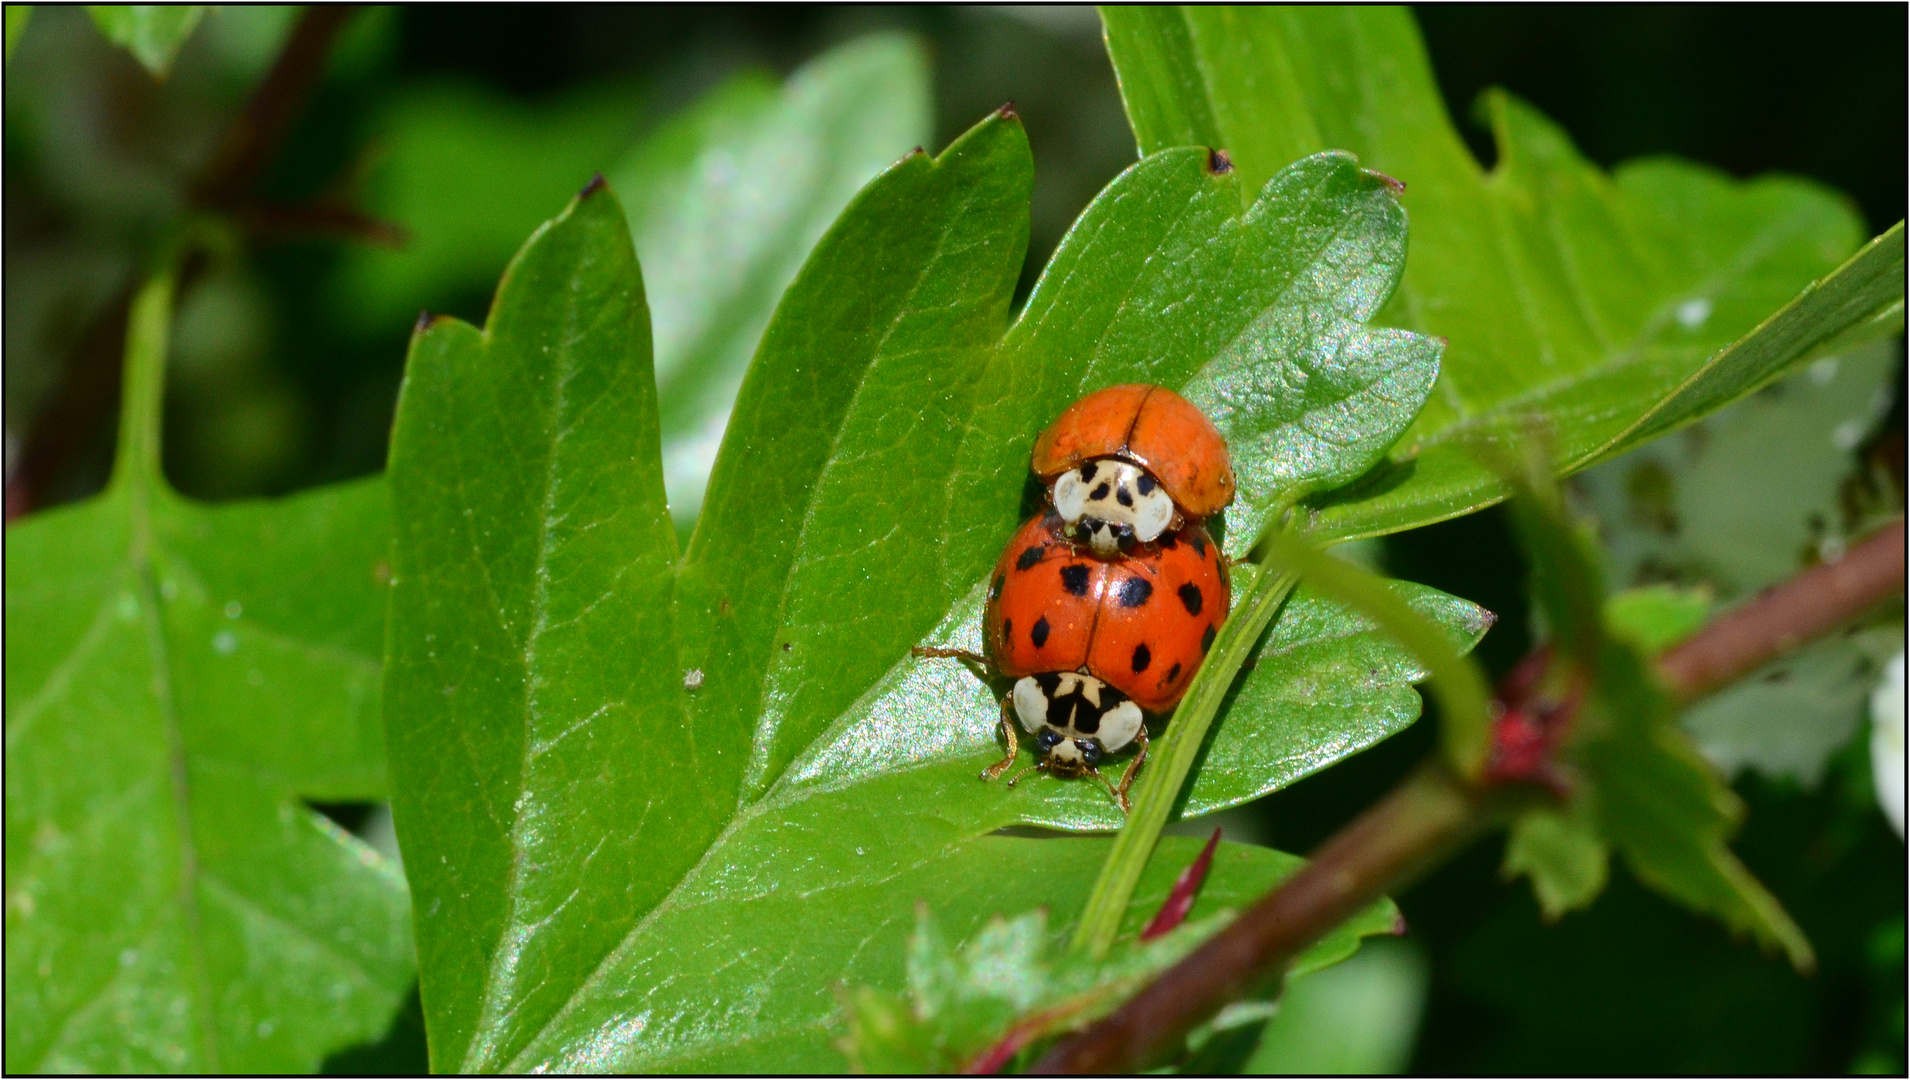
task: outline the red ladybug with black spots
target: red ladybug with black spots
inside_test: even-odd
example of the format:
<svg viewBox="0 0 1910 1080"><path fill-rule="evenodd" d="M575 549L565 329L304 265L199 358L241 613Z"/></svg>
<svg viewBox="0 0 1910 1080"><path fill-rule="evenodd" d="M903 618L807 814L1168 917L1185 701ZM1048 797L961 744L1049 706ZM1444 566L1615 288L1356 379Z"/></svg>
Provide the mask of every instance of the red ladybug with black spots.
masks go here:
<svg viewBox="0 0 1910 1080"><path fill-rule="evenodd" d="M957 657L983 663L1016 683L1003 704L1002 729L1011 751L983 775L995 779L1012 764L1020 745L1013 719L1036 737L1040 760L1034 768L1060 776L1094 775L1126 810L1128 788L1147 751L1143 711L1167 712L1181 699L1228 613L1231 599L1224 557L1199 524L1185 524L1150 547L1113 562L1099 558L1070 541L1063 518L1051 511L1028 521L1007 546L991 578L983 627L986 657L952 649L917 649L917 655ZM1099 775L1098 761L1136 741L1141 748L1117 787Z"/></svg>

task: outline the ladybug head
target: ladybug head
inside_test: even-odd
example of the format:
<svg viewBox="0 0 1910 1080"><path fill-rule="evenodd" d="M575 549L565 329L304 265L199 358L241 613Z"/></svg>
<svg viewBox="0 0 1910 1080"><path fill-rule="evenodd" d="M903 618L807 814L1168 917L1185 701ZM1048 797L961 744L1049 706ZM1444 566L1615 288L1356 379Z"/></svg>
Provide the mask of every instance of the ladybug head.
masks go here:
<svg viewBox="0 0 1910 1080"><path fill-rule="evenodd" d="M1055 731L1057 737L1052 746L1039 739L1043 744L1042 762L1051 774L1060 777L1078 777L1094 770L1103 756L1103 750L1099 741L1091 737L1062 737Z"/></svg>
<svg viewBox="0 0 1910 1080"><path fill-rule="evenodd" d="M1114 558L1131 553L1137 544L1152 543L1175 524L1181 515L1170 496L1146 468L1120 457L1104 457L1090 460L1055 477L1049 495L1070 539L1086 544L1098 557Z"/></svg>

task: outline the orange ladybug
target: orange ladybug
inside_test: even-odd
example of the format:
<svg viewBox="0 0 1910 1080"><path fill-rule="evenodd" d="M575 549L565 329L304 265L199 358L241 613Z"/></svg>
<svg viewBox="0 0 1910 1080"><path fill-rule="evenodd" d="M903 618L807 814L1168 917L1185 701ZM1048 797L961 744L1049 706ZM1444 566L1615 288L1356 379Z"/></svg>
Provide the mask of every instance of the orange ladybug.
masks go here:
<svg viewBox="0 0 1910 1080"><path fill-rule="evenodd" d="M1166 712L1179 702L1228 613L1231 597L1223 556L1201 526L1191 523L1164 535L1151 548L1119 561L1104 561L1080 550L1067 536L1061 515L1050 511L1027 522L1008 545L994 571L983 626L986 656L950 649L916 649L916 655L954 657L980 663L1017 682L1003 704L1002 730L1010 752L982 775L993 780L1014 762L1020 743L1011 716L1036 738L1040 760L1032 768L1060 776L1095 775L1126 811L1128 789L1147 751L1143 711ZM1141 748L1116 787L1098 774L1100 758L1138 741Z"/></svg>
<svg viewBox="0 0 1910 1080"><path fill-rule="evenodd" d="M1049 500L1063 520L1067 536L1106 558L1128 553L1180 528L1185 522L1201 520L1233 502L1235 481L1225 440L1200 410L1170 389L1142 384L1128 384L1095 391L1071 405L1039 437L1032 452L1032 470L1049 489Z"/></svg>

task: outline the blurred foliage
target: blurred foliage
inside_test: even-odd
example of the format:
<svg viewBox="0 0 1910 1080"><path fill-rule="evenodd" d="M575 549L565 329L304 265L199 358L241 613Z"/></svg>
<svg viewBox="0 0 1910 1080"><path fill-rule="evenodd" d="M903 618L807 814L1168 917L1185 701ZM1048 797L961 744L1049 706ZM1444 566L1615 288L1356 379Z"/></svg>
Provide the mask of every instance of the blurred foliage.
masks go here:
<svg viewBox="0 0 1910 1080"><path fill-rule="evenodd" d="M1826 357L1713 417L1576 477L1574 487L1597 515L1614 582L1621 587L1656 582L1701 589L1721 607L1731 606L1815 563L1833 558L1868 529L1903 510L1895 485L1881 464L1863 454L1864 444L1889 408L1902 363L1900 346L1885 341L1839 357ZM1901 608L1787 657L1690 709L1681 720L1709 757L1728 774L1747 767L1816 784L1827 759L1857 734L1871 689L1903 640Z"/></svg>
<svg viewBox="0 0 1910 1080"><path fill-rule="evenodd" d="M180 48L198 25L206 11L205 5L91 5L87 10L101 33L114 43L126 49L156 77L163 78L168 74Z"/></svg>
<svg viewBox="0 0 1910 1080"><path fill-rule="evenodd" d="M22 1072L272 1072L313 1070L324 1054L381 1032L415 972L407 889L397 869L299 800L375 800L387 794L378 689L388 512L383 485L366 481L273 503L210 508L178 498L158 474L160 408L173 299L170 273L143 287L131 314L125 418L113 483L105 494L8 528L6 550L6 902L7 1070Z"/></svg>
<svg viewBox="0 0 1910 1080"><path fill-rule="evenodd" d="M1825 758L1823 745L1787 751L1736 782L1752 813L1738 850L1818 946L1819 977L1806 982L1634 885L1622 868L1593 907L1542 930L1528 889L1497 884L1498 852L1480 847L1400 899L1434 973L1415 1068L1434 1071L1903 1071L1904 849L1876 812L1862 738ZM580 169L614 168L620 154L706 90L734 77L764 89L829 46L871 29L915 30L930 44L937 146L1003 100L1016 100L1036 150L1030 237L1018 301L1077 211L1135 155L1094 17L1083 9L531 8L501 6L369 10L356 18L268 184L279 198L390 193L402 142L388 126L398 104L434 93L519 117L563 126L567 107L608 131L598 157L572 147ZM1744 175L1776 168L1826 181L1858 197L1874 232L1903 217L1904 17L1901 9L1566 8L1453 8L1420 12L1449 113L1464 117L1481 89L1501 83L1560 122L1595 163L1675 151ZM6 9L6 460L10 477L37 413L68 383L67 360L123 288L291 22L289 8L220 8L207 13L162 83L102 37L80 9ZM338 301L382 254L312 237L259 243L242 261L216 266L185 297L175 341L179 361L168 409L167 474L183 492L218 497L287 491L380 468L410 320L420 305L476 317L513 246L589 173L562 181L530 160L521 180L553 193L494 254L491 269L446 286L438 297L365 295L395 317L373 321ZM1480 655L1499 671L1525 651L1529 607L1501 511L1386 539L1386 568L1479 602L1503 616ZM1261 815L1271 842L1302 851L1374 797L1427 749L1431 726L1418 724L1369 753L1237 813ZM96 413L86 445L42 486L44 502L68 501L97 490L108 475L111 408ZM423 1037L414 1013L382 1044L332 1060L334 1068L416 1071ZM1901 381L1879 442L1863 431L1857 451L1901 488ZM1315 998L1312 1028L1353 1030L1372 1017L1348 993L1337 1006ZM525 161L479 143L473 169ZM1481 161L1495 153L1482 128L1459 126ZM536 199L500 189L499 207L531 207ZM1376 1044L1412 1027L1400 1009ZM1808 372L1744 404L1771 403ZM457 237L416 234L425 251Z"/></svg>

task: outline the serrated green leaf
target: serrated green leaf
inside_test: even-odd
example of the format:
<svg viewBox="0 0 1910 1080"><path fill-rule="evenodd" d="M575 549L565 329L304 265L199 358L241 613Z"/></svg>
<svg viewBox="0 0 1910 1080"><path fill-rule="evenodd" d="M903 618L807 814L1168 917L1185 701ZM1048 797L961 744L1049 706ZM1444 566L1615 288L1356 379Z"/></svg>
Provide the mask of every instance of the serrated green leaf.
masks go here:
<svg viewBox="0 0 1910 1080"><path fill-rule="evenodd" d="M899 34L874 34L834 49L798 69L780 89L760 74L743 74L649 136L606 174L626 206L644 273L653 326L666 481L673 517L685 531L694 522L735 395L776 303L818 239L858 189L888 165L929 139L929 63L920 42Z"/></svg>
<svg viewBox="0 0 1910 1080"><path fill-rule="evenodd" d="M718 730L692 731L682 721L683 675L674 650L670 600L677 549L664 501L646 311L627 226L613 198L600 188L586 191L564 215L538 232L508 268L484 331L444 317L415 334L395 426L388 472L396 518L387 692L395 819L414 893L423 900L416 926L432 1060L439 1070L499 1070L638 917L657 903L724 823L745 742Z"/></svg>
<svg viewBox="0 0 1910 1080"><path fill-rule="evenodd" d="M164 78L169 72L179 50L208 10L205 5L89 5L87 10L99 32L115 44L127 50L155 77ZM12 17L8 17L8 44L9 52L14 35Z"/></svg>
<svg viewBox="0 0 1910 1080"><path fill-rule="evenodd" d="M994 830L1020 822L1106 829L1120 820L1103 792L1040 777L1011 790L975 777L996 756L997 690L956 664L910 660L911 644L977 635L983 575L1020 513L1028 447L1039 427L1084 388L1134 378L1185 384L1207 360L1251 348L1300 356L1330 384L1342 341L1371 342L1430 385L1428 352L1408 337L1369 336L1347 315L1376 307L1397 270L1399 218L1386 185L1327 154L1273 182L1252 214L1201 153L1169 153L1139 164L1096 201L1011 329L1007 314L1025 243L1031 163L1019 124L1003 115L978 126L937 159L913 154L870 183L819 243L779 305L737 403L697 529L679 566L663 536L661 483L651 470L656 424L643 327L604 313L639 309L635 262L608 200L585 199L531 241L505 279L486 334L441 319L415 342L391 460L399 533L388 691L399 828L419 898L424 999L440 1068L834 1068L832 980L900 986L875 944L900 939L918 897L945 911L1075 910L1106 844L1046 840L1041 873L993 873ZM1391 724L1408 671L1299 667L1314 686L1271 690L1267 701L1372 699ZM1230 803L1364 745L1335 731L1332 749L1306 749L1219 796ZM1476 608L1424 595L1461 640L1476 635ZM565 399L573 420L551 412L558 386L598 387ZM1273 507L1316 474L1303 471L1265 497ZM1402 428L1416 401L1374 401ZM1324 310L1312 321L1273 316L1315 302ZM1356 467L1319 454L1319 470Z"/></svg>
<svg viewBox="0 0 1910 1080"><path fill-rule="evenodd" d="M1601 568L1591 543L1570 517L1545 473L1544 448L1529 449L1523 470L1502 474L1520 494L1512 503L1513 518L1533 565L1533 594L1553 632L1565 684L1588 684L1558 754L1572 787L1562 814L1549 808L1528 809L1514 827L1516 843L1508 848L1507 872L1527 872L1548 915L1591 901L1603 879L1598 847L1618 849L1640 881L1786 954L1800 971L1815 963L1809 942L1777 901L1736 858L1726 843L1744 814L1740 801L1676 725L1677 704L1643 651L1605 625Z"/></svg>
<svg viewBox="0 0 1910 1080"><path fill-rule="evenodd" d="M1544 917L1553 921L1569 911L1589 906L1604 890L1609 876L1609 847L1592 810L1593 795L1587 791L1560 808L1538 807L1520 814L1510 827L1503 867L1506 877L1528 876Z"/></svg>
<svg viewBox="0 0 1910 1080"><path fill-rule="evenodd" d="M1901 326L1902 232L1895 228L1820 284L1859 244L1858 222L1850 206L1812 185L1786 178L1736 182L1697 166L1665 160L1631 163L1608 177L1585 161L1556 127L1516 100L1497 93L1484 100L1498 146L1498 165L1488 173L1473 160L1446 116L1416 29L1403 8L1110 8L1103 11L1109 47L1142 153L1187 143L1226 147L1251 186L1293 159L1333 146L1353 151L1365 165L1401 179L1414 225L1413 260L1381 322L1446 337L1451 342L1438 389L1384 466L1319 503L1325 530L1348 537L1395 531L1468 512L1504 497L1503 483L1467 449L1475 439L1517 443L1530 413L1551 421L1557 470L1577 469L1720 406L1814 353Z"/></svg>
<svg viewBox="0 0 1910 1080"><path fill-rule="evenodd" d="M281 500L206 507L179 498L158 477L159 403L171 286L164 276L135 305L120 463L106 495L8 527L6 549L6 1063L9 1071L252 1072L312 1071L329 1051L380 1035L410 984L413 967L404 881L384 859L300 802L381 799L386 791L378 689L388 511L382 484L361 481Z"/></svg>

